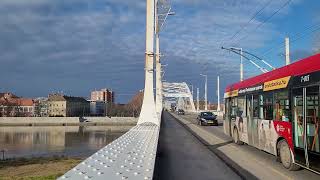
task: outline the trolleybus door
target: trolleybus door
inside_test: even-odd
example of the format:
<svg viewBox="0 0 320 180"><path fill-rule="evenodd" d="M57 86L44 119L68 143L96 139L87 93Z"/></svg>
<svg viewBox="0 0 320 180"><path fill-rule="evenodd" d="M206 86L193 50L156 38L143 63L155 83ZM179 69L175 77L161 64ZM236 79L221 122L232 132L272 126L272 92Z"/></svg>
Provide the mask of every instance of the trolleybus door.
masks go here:
<svg viewBox="0 0 320 180"><path fill-rule="evenodd" d="M259 145L259 126L258 128L259 122L259 95L253 95L252 102L252 115L251 127L252 141L252 145L258 148L260 148Z"/></svg>
<svg viewBox="0 0 320 180"><path fill-rule="evenodd" d="M252 95L247 95L247 100L246 104L247 108L247 126L248 140L248 144L254 146L258 147L258 124L257 119L255 116L255 111L254 106L256 105L254 100L254 96Z"/></svg>
<svg viewBox="0 0 320 180"><path fill-rule="evenodd" d="M293 114L293 126L294 130L293 134L294 138L294 147L295 159L296 163L303 165L308 168L319 171L320 169L320 161L319 128L319 92L319 86L309 86L311 87L306 87L294 89L292 94L293 98Z"/></svg>
<svg viewBox="0 0 320 180"><path fill-rule="evenodd" d="M253 113L252 108L252 95L247 95L246 97L246 101L247 117L247 126L248 140L248 144L251 145L252 145L252 140L251 125Z"/></svg>

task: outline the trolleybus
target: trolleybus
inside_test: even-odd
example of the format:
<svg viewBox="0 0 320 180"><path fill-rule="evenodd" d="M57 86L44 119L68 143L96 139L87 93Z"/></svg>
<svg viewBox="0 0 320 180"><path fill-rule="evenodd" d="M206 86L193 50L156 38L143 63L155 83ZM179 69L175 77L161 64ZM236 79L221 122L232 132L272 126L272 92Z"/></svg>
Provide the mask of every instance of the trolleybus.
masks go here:
<svg viewBox="0 0 320 180"><path fill-rule="evenodd" d="M241 144L245 143L277 156L285 168L292 170L298 169L301 166L317 173L320 173L320 140L319 142L320 113L320 53L291 64L246 80L227 86L224 96L225 100L225 109L224 130L226 134L232 136L236 144Z"/></svg>

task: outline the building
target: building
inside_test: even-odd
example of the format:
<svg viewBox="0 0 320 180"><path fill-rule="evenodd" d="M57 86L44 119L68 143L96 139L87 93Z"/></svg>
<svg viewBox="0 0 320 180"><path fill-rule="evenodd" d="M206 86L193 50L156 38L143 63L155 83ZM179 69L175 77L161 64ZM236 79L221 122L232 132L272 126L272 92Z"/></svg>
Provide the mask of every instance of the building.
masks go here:
<svg viewBox="0 0 320 180"><path fill-rule="evenodd" d="M106 116L106 113L107 103L106 103L103 101L90 101L90 115L93 116Z"/></svg>
<svg viewBox="0 0 320 180"><path fill-rule="evenodd" d="M88 101L81 97L77 97L67 96L60 94L49 94L48 99L48 113L50 117L75 117L88 116L90 113L90 104Z"/></svg>
<svg viewBox="0 0 320 180"><path fill-rule="evenodd" d="M110 107L114 102L114 92L106 88L104 88L104 89L92 91L91 93L90 104L90 114L93 116L106 116L107 114L107 107Z"/></svg>
<svg viewBox="0 0 320 180"><path fill-rule="evenodd" d="M25 98L19 97L13 94L13 93L8 92L6 93L0 93L0 116L5 117L27 117L34 116L34 101L30 98Z"/></svg>
<svg viewBox="0 0 320 180"><path fill-rule="evenodd" d="M34 99L34 116L41 117L47 117L48 115L48 98L46 97L39 97Z"/></svg>
<svg viewBox="0 0 320 180"><path fill-rule="evenodd" d="M105 88L106 89L96 90L91 92L91 101L103 101L107 103L114 103L114 92L110 90Z"/></svg>

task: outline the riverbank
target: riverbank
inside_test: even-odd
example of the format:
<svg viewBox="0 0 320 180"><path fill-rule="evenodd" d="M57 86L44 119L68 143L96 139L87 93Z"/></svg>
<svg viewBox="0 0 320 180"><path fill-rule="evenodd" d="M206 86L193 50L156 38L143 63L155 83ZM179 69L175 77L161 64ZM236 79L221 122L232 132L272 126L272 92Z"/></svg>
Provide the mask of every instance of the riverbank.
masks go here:
<svg viewBox="0 0 320 180"><path fill-rule="evenodd" d="M85 117L80 120L85 122L80 122L79 117L0 117L0 126L133 126L137 124L137 118L133 117Z"/></svg>
<svg viewBox="0 0 320 180"><path fill-rule="evenodd" d="M43 158L45 157L25 159L25 158L12 159L0 161L0 180L17 180L15 179L24 180L51 180L55 179L59 177L85 159L81 158L70 158L61 156L63 157L51 157Z"/></svg>

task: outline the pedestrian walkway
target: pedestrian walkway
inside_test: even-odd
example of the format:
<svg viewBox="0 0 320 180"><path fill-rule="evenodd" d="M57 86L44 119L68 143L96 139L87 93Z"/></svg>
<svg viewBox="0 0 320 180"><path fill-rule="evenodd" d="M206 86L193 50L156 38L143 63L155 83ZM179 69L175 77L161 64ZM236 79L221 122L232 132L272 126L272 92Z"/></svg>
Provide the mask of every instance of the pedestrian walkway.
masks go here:
<svg viewBox="0 0 320 180"><path fill-rule="evenodd" d="M226 179L228 180L237 179L241 178L233 171L213 153L179 123L168 113L164 111L163 115L160 134L156 165L154 175L154 179L159 180L175 180L184 179L193 180Z"/></svg>

